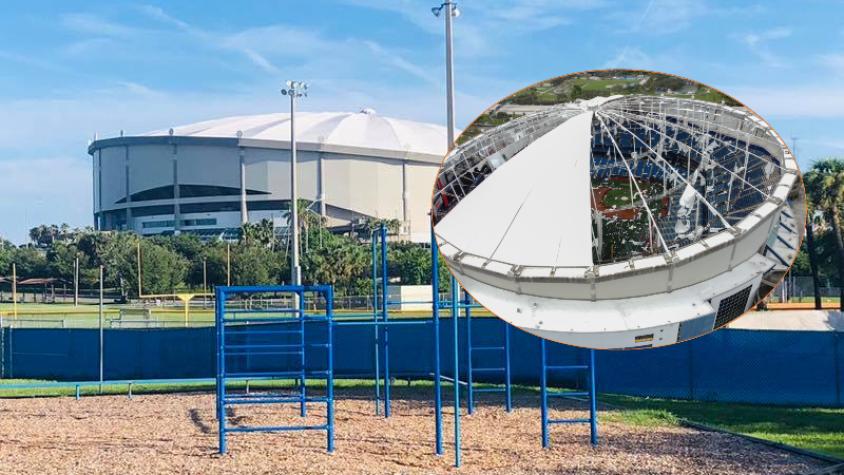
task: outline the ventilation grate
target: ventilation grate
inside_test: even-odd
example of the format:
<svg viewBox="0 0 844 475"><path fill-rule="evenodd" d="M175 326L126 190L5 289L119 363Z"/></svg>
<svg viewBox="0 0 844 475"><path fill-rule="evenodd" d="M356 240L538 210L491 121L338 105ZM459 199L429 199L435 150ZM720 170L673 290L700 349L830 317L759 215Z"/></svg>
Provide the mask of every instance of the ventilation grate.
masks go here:
<svg viewBox="0 0 844 475"><path fill-rule="evenodd" d="M714 328L718 328L728 323L741 315L745 312L752 287L752 284L734 294L721 300L719 305Z"/></svg>

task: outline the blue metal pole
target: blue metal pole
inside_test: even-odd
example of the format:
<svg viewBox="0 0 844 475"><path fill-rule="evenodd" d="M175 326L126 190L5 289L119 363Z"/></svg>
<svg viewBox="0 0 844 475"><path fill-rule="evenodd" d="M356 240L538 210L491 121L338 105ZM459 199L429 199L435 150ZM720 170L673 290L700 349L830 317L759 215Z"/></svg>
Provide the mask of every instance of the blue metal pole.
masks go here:
<svg viewBox="0 0 844 475"><path fill-rule="evenodd" d="M382 321L388 322L388 278L387 255L387 230L384 222L382 220L380 229L381 243L381 256L382 296L381 300L382 312ZM390 361L389 356L389 326L384 325L383 332L384 358L384 374L385 380L384 384L385 408L385 417L391 417L391 391L390 372L389 365Z"/></svg>
<svg viewBox="0 0 844 475"><path fill-rule="evenodd" d="M381 393L380 380L381 376L380 367L380 328L376 324L373 329L374 335L374 358L375 380L375 409L376 415L381 415ZM377 322L379 309L378 296L378 283L377 285L378 269L377 238L373 231L370 235L371 242L372 270L373 311L372 312L373 322Z"/></svg>
<svg viewBox="0 0 844 475"><path fill-rule="evenodd" d="M471 303L471 297L464 289L464 312L466 319L467 360L466 364L467 388L467 412L470 416L474 412L474 408L473 367L473 348L471 326L471 310L469 306Z"/></svg>
<svg viewBox="0 0 844 475"><path fill-rule="evenodd" d="M455 278L451 276L451 315L453 322L453 334L454 382L454 444L455 458L454 467L461 467L461 440L460 417L459 362L459 335L458 328L459 318L458 308L459 286Z"/></svg>
<svg viewBox="0 0 844 475"><path fill-rule="evenodd" d="M540 382L541 404L541 430L542 448L548 448L550 445L548 430L548 418L547 395L547 366L546 343L545 339L540 338L541 344L541 363Z"/></svg>
<svg viewBox="0 0 844 475"><path fill-rule="evenodd" d="M305 418L307 414L306 401L307 394L306 391L306 360L305 351L306 347L305 330L305 292L301 289L297 291L298 299L298 314L300 321L300 334L301 338L300 359L301 372L300 381L300 395L301 399L300 406L300 416Z"/></svg>
<svg viewBox="0 0 844 475"><path fill-rule="evenodd" d="M334 375L333 352L333 306L334 302L333 287L330 287L325 294L326 302L327 326L327 349L328 377L326 393L327 393L327 451L331 454L334 450Z"/></svg>
<svg viewBox="0 0 844 475"><path fill-rule="evenodd" d="M504 325L505 329L504 352L505 350L505 407L507 413L512 412L511 370L510 351L510 327L509 323L501 321Z"/></svg>
<svg viewBox="0 0 844 475"><path fill-rule="evenodd" d="M431 260L432 274L431 278L432 284L432 310L434 350L434 386L435 408L435 443L437 455L443 455L442 401L441 384L440 338L439 288L439 271L438 248L436 239L432 226L431 233Z"/></svg>
<svg viewBox="0 0 844 475"><path fill-rule="evenodd" d="M217 342L217 416L218 422L219 454L225 454L227 450L226 443L226 426L224 400L225 400L225 340L224 329L225 323L224 318L225 300L226 296L225 291L218 286L215 290L215 311Z"/></svg>
<svg viewBox="0 0 844 475"><path fill-rule="evenodd" d="M591 443L594 447L598 444L597 421L596 394L595 363L595 349L589 349L589 364L590 384L589 388L590 396L589 394L590 402L590 427Z"/></svg>

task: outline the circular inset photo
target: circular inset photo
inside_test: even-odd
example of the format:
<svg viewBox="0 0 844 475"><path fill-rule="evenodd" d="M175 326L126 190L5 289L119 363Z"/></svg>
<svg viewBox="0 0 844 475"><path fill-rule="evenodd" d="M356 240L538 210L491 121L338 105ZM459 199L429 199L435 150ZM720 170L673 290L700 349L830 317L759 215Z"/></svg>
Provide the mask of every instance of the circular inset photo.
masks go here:
<svg viewBox="0 0 844 475"><path fill-rule="evenodd" d="M806 213L804 191L797 163L783 140L766 121L732 97L696 81L661 73L631 70L601 70L571 74L532 85L493 105L465 129L438 172L433 193L432 218L438 246L452 274L481 305L522 330L561 343L600 349L645 348L663 346L701 336L729 323L759 302L777 285L794 261L802 240Z"/></svg>

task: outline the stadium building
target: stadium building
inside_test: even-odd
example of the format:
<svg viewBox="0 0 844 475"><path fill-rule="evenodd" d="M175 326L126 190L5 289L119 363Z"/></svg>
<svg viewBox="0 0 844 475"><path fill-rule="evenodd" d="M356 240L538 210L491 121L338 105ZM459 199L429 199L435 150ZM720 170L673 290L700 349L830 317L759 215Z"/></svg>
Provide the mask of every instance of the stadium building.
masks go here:
<svg viewBox="0 0 844 475"><path fill-rule="evenodd" d="M132 230L145 235L190 232L205 238L235 238L242 223L271 219L280 230L287 226L290 201L290 115L280 113L223 118L135 136L124 136L95 140L87 149L93 159L94 221L98 230ZM430 230L428 201L432 183L446 150L446 130L441 126L380 116L369 108L356 113L297 113L296 122L299 198L310 202L312 210L325 217L330 227L348 229L371 218L400 220L402 238L428 242Z"/></svg>
<svg viewBox="0 0 844 475"><path fill-rule="evenodd" d="M546 109L513 120L481 134L452 151L438 175L432 207L439 247L452 271L468 291L489 310L526 331L564 343L597 348L659 347L705 334L737 318L769 292L789 268L799 250L805 217L804 193L795 159L771 126L747 109L697 100L643 95L604 97Z"/></svg>

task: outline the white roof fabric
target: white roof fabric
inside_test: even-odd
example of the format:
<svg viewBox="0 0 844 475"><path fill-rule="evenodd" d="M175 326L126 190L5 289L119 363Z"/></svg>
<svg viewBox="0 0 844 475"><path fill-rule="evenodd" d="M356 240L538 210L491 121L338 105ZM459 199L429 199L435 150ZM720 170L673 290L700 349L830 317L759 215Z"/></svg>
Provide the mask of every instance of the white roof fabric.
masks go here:
<svg viewBox="0 0 844 475"><path fill-rule="evenodd" d="M590 159L592 112L587 111L573 117L536 140L512 157L466 196L438 223L435 230L437 235L463 252L514 265L531 266L586 267L592 265L592 217L590 195Z"/></svg>
<svg viewBox="0 0 844 475"><path fill-rule="evenodd" d="M303 145L311 144L387 151L393 154L399 152L429 155L439 163L447 151L447 132L444 126L380 116L369 108L357 113L343 112L296 112L296 125L297 142ZM242 132L242 139L266 140L287 143L290 138L289 113L273 113L269 114L230 117L200 122L172 128L174 136L237 138L238 131ZM168 128L143 134L145 136L169 136Z"/></svg>

